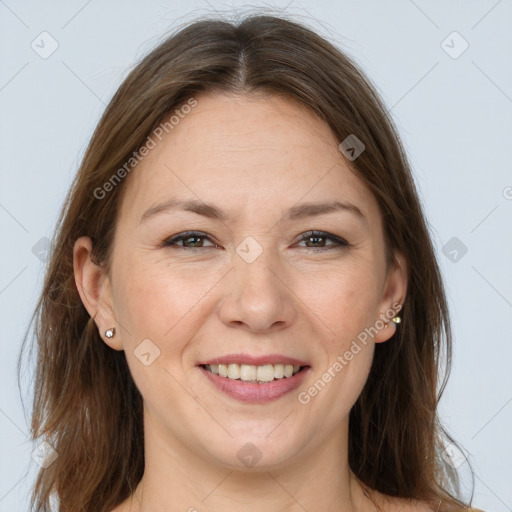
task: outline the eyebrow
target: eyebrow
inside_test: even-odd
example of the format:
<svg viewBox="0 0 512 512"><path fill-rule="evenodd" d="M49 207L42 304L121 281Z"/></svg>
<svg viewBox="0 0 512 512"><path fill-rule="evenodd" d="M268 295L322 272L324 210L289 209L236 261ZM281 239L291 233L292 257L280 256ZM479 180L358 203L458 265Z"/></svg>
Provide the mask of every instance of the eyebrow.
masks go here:
<svg viewBox="0 0 512 512"><path fill-rule="evenodd" d="M194 213L210 218L219 220L224 222L228 220L229 215L215 206L201 201L191 200L187 200L169 199L169 200L156 204L145 211L141 217L140 223L144 222L149 218L159 213L177 209ZM333 201L324 203L305 203L292 207L283 213L283 217L287 220L296 220L330 213L340 211L345 211L353 214L361 220L367 220L360 208L350 202L342 201Z"/></svg>

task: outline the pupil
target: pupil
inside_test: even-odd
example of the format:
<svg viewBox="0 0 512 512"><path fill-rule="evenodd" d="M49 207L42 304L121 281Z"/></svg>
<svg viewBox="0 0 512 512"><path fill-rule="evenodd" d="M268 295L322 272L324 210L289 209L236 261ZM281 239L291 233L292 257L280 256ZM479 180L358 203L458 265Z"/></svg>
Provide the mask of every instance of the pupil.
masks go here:
<svg viewBox="0 0 512 512"><path fill-rule="evenodd" d="M192 236L188 238L187 237L186 241L195 240L200 242L201 238L196 236ZM191 244L194 245L195 245L195 243Z"/></svg>
<svg viewBox="0 0 512 512"><path fill-rule="evenodd" d="M310 238L310 240L314 240L313 244L314 243L318 243L318 240L323 239L323 237L313 236L308 238ZM323 246L323 245L324 244L320 245Z"/></svg>

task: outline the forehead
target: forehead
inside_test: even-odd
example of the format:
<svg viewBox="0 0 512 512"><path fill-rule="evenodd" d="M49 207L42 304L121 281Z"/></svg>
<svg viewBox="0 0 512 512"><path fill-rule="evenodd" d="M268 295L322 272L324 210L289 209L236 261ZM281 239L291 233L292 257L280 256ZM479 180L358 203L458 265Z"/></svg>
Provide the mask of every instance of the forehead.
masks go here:
<svg viewBox="0 0 512 512"><path fill-rule="evenodd" d="M196 97L197 105L173 120L173 128L163 135L161 141L153 137L157 144L130 174L121 212L122 216L140 216L146 207L174 196L214 203L235 215L241 210L258 211L271 205L281 211L299 202L343 199L357 204L366 216L378 215L376 201L364 183L353 173L344 157L339 151L336 139L327 124L299 102L275 95L256 95L236 96L217 94L203 94Z"/></svg>

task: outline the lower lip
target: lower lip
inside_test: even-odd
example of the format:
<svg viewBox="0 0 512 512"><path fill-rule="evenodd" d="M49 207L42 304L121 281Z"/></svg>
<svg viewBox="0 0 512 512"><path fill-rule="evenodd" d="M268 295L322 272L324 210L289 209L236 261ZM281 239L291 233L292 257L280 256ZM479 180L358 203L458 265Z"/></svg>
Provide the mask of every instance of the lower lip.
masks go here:
<svg viewBox="0 0 512 512"><path fill-rule="evenodd" d="M203 373L219 390L232 397L240 401L252 403L265 403L279 398L294 390L299 387L304 379L309 367L307 367L291 377L278 379L273 381L260 384L231 379L217 375L201 367L198 367Z"/></svg>

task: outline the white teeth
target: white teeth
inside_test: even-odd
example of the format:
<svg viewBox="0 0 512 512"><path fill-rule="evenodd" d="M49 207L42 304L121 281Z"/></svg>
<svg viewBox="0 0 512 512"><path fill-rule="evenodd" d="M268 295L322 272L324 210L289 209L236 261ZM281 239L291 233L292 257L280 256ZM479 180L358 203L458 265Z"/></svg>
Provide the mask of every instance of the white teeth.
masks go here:
<svg viewBox="0 0 512 512"><path fill-rule="evenodd" d="M253 381L257 380L257 367L252 365L240 365L240 376L241 380L246 381ZM216 365L210 365L211 370L213 371L214 366Z"/></svg>
<svg viewBox="0 0 512 512"><path fill-rule="evenodd" d="M240 378L240 365L236 364L229 364L228 367L228 378L232 379L236 379L235 380Z"/></svg>
<svg viewBox="0 0 512 512"><path fill-rule="evenodd" d="M278 364L274 365L274 378L279 379L283 378L284 376L284 365L282 364Z"/></svg>
<svg viewBox="0 0 512 512"><path fill-rule="evenodd" d="M219 376L224 377L228 377L228 367L227 365L219 364L218 367L218 372ZM212 366L211 364L210 367Z"/></svg>
<svg viewBox="0 0 512 512"><path fill-rule="evenodd" d="M300 369L300 365L289 365L277 364L273 365L269 364L260 366L250 365L228 364L230 365L220 364L218 365L206 365L206 368L217 375L235 380L239 380L251 382L270 382L275 379L288 378L297 373Z"/></svg>
<svg viewBox="0 0 512 512"><path fill-rule="evenodd" d="M274 369L273 365L268 364L270 365L258 366L257 369L257 380L263 382L269 382L273 380L274 380Z"/></svg>

